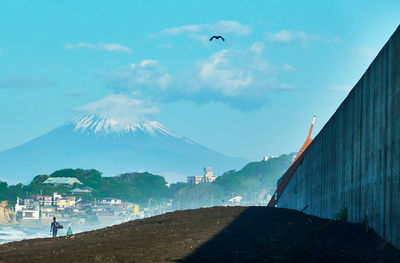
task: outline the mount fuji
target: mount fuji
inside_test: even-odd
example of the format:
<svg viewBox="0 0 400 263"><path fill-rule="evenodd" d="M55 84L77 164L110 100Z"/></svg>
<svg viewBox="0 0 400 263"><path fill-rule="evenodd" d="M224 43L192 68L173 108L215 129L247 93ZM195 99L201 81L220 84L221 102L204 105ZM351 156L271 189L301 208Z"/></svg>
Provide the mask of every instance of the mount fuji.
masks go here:
<svg viewBox="0 0 400 263"><path fill-rule="evenodd" d="M28 182L37 174L48 174L56 170L66 168L92 168L101 171L103 175L110 176L126 172L145 171L163 175L168 182L186 181L186 176L193 175L201 175L203 167L210 166L214 168L214 173L218 175L226 171L239 168L248 163L246 159L230 157L207 148L169 129L158 122L150 120L136 121L124 121L109 117L103 117L93 114L83 114L39 137L17 147L0 152L0 180L10 183Z"/></svg>

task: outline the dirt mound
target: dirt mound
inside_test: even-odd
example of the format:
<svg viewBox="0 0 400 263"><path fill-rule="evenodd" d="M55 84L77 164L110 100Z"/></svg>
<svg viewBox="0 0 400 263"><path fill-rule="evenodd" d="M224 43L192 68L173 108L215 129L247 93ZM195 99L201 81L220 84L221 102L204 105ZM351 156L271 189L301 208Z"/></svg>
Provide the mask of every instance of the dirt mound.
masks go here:
<svg viewBox="0 0 400 263"><path fill-rule="evenodd" d="M133 221L94 231L77 234L70 238L64 237L27 240L0 245L0 262L192 262L400 262L400 251L383 241L372 231L367 233L361 224L333 221L310 216L293 210L262 207L215 207L194 210L178 211L146 219Z"/></svg>

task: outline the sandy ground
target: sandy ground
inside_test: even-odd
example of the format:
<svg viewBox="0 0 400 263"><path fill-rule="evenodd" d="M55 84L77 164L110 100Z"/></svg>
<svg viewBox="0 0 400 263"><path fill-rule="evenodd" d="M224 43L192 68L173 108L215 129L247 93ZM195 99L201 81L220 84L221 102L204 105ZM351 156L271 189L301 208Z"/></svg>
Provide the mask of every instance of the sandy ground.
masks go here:
<svg viewBox="0 0 400 263"><path fill-rule="evenodd" d="M34 239L4 244L0 246L0 262L400 262L400 251L383 241L372 231L366 232L363 225L322 219L287 209L260 207L214 207L202 209L179 211L141 220L133 221L94 231L77 234L69 238L65 237Z"/></svg>

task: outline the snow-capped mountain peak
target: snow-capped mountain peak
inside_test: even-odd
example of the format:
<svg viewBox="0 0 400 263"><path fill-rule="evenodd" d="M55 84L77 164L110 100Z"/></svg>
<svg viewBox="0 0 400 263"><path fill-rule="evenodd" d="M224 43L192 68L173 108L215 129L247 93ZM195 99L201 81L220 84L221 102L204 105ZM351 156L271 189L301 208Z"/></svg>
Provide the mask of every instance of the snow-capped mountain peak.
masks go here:
<svg viewBox="0 0 400 263"><path fill-rule="evenodd" d="M124 120L119 120L115 118L107 118L101 117L97 115L91 114L77 116L68 123L73 125L75 131L93 133L97 135L120 134L125 134L131 132L142 131L150 134L155 136L158 135L167 135L172 136L178 138L182 138L182 136L172 131L160 123L156 121L152 120L138 121Z"/></svg>

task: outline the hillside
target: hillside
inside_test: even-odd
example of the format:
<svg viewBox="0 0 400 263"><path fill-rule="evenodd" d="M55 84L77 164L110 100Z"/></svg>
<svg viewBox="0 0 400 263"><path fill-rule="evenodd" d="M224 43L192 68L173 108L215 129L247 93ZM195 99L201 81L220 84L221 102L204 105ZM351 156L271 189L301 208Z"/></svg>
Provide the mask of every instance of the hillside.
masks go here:
<svg viewBox="0 0 400 263"><path fill-rule="evenodd" d="M15 204L17 197L23 197L29 195L42 193L44 195L51 195L55 192L64 195L71 195L70 190L76 187L83 187L87 186L93 188L92 194L82 194L81 196L88 200L93 200L94 198L109 197L119 198L125 201L133 202L137 204L142 204L147 203L150 198L155 203L171 197L171 194L164 177L145 172L143 173L127 173L112 177L102 177L100 172L93 169L89 170L79 169L64 169L55 172L49 175L41 175L37 176L27 185L18 184L9 186L4 182L0 182L0 200L7 200L11 205ZM84 184L75 184L71 187L65 186L53 186L42 183L50 177L75 177Z"/></svg>
<svg viewBox="0 0 400 263"><path fill-rule="evenodd" d="M26 240L0 245L0 262L286 262L397 262L400 257L400 251L383 241L372 231L366 232L363 225L329 220L307 215L294 210L262 207L214 207L203 209L178 211L145 219L133 221L94 231L77 234L70 238L64 237Z"/></svg>
<svg viewBox="0 0 400 263"><path fill-rule="evenodd" d="M204 206L222 205L226 204L229 199L235 196L239 195L243 197L245 202L253 202L266 201L268 195L272 195L276 188L277 181L291 165L295 153L284 154L276 158L271 158L267 161L253 162L249 163L238 171L232 170L227 172L220 176L212 183L203 183L193 186L181 184L172 185L171 188L175 188L175 192L174 198L179 208L194 208Z"/></svg>
<svg viewBox="0 0 400 263"><path fill-rule="evenodd" d="M174 199L175 209L188 208L196 208L204 206L224 205L232 196L241 195L246 197L246 201L266 200L267 195L272 193L275 189L277 179L285 172L292 162L294 153L287 155L285 154L267 161L251 162L238 171L231 170L218 177L213 183L204 183L194 186L190 186L185 183L172 184L169 188L164 177L147 172L139 173L135 172L131 173L126 173L111 177L104 177L100 171L93 169L64 169L56 171L48 175L38 175L27 185L20 184L7 186L8 184L0 181L0 200L4 200L8 201L10 205L14 205L17 197L22 197L35 194L51 195L55 192L64 195L70 195L70 190L76 187L81 188L87 186L93 188L92 194L82 194L81 197L88 200L104 197L115 197L127 201L143 205L147 204L150 198L152 204L156 204L161 201ZM71 187L65 186L53 186L42 183L50 177L76 177L83 185L76 184Z"/></svg>
<svg viewBox="0 0 400 263"><path fill-rule="evenodd" d="M294 153L286 155L286 153L275 158L271 158L267 161L251 162L238 171L228 171L216 179L215 184L223 187L225 191L232 191L238 194L245 192L250 192L259 190L260 186L264 186L276 188L277 181L289 167L293 161Z"/></svg>

